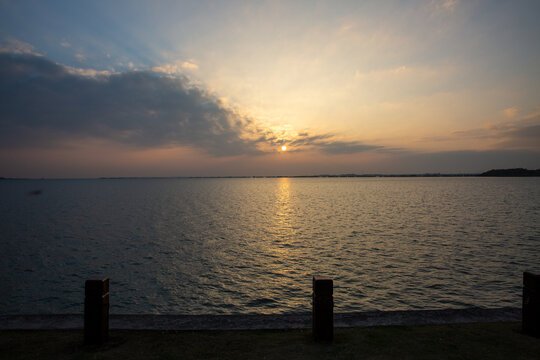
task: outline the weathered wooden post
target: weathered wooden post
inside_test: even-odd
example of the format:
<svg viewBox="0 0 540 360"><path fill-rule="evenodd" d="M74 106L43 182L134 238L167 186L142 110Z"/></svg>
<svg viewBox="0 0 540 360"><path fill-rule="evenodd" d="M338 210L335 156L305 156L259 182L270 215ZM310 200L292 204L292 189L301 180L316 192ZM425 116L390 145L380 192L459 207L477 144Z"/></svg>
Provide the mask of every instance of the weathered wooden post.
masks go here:
<svg viewBox="0 0 540 360"><path fill-rule="evenodd" d="M540 337L540 275L524 271L523 276L522 322L522 329L524 333L537 337Z"/></svg>
<svg viewBox="0 0 540 360"><path fill-rule="evenodd" d="M84 325L84 340L85 344L102 344L107 341L109 328L109 279L107 278L100 280L86 280L85 285Z"/></svg>
<svg viewBox="0 0 540 360"><path fill-rule="evenodd" d="M313 279L312 330L315 341L333 341L333 280L314 276Z"/></svg>

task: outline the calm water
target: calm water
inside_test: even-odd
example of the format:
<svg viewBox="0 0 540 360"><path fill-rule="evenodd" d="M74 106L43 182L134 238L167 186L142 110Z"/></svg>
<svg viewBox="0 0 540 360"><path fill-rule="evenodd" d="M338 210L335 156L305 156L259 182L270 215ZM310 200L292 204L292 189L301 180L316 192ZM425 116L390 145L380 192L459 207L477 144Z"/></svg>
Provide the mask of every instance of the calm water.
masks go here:
<svg viewBox="0 0 540 360"><path fill-rule="evenodd" d="M181 179L0 181L0 314L40 313L74 313L83 311L84 279L105 275L111 277L111 311L117 313L272 313L308 311L310 307L311 275L320 274L334 278L336 311L455 308L471 306L493 307L520 306L522 270L540 268L540 178L283 178L279 179ZM43 194L31 196L27 192L41 188Z"/></svg>

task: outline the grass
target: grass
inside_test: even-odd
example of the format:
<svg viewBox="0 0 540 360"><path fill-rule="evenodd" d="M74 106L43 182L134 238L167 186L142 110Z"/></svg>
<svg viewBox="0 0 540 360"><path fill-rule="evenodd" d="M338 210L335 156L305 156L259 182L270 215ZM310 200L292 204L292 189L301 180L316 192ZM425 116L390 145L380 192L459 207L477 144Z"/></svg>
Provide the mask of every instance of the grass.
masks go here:
<svg viewBox="0 0 540 360"><path fill-rule="evenodd" d="M540 359L540 339L522 334L520 322L500 322L425 326L391 326L367 328L347 328L335 329L335 341L331 344L318 344L311 339L311 330L258 330L236 331L151 331L117 330L111 331L108 343L102 346L86 346L82 345L83 333L79 330L0 331L0 359L195 359L422 359Z"/></svg>

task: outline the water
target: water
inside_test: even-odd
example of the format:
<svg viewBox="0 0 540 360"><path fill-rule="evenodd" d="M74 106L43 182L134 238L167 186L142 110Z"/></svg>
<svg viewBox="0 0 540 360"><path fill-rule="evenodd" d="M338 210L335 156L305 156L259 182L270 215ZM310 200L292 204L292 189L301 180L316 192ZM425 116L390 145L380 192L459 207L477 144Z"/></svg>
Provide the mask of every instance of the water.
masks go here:
<svg viewBox="0 0 540 360"><path fill-rule="evenodd" d="M540 178L274 178L270 179L213 179L7 180L0 181L0 314L44 313L79 313L83 310L84 279L105 276L111 277L111 313L167 313L188 314L304 312L310 310L311 278L314 273L333 277L335 285L335 311L345 311L520 306L522 270L539 270L540 238ZM29 190L42 190L41 195L28 195Z"/></svg>

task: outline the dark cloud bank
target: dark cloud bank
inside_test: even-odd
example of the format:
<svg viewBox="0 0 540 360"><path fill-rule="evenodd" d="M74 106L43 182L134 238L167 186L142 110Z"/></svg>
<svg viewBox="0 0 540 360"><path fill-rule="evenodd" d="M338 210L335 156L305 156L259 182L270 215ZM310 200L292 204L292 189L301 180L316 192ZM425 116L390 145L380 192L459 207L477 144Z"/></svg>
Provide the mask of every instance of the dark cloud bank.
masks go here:
<svg viewBox="0 0 540 360"><path fill-rule="evenodd" d="M107 139L144 148L180 145L190 145L198 147L215 156L251 155L264 154L258 145L262 143L277 146L283 142L274 135L257 127L251 119L223 106L219 100L198 87L188 85L186 78L171 78L147 71L129 72L91 77L81 75L73 70L53 62L43 57L30 54L12 54L2 53L0 57L0 129L0 148L57 146L62 140L91 137ZM302 134L292 145L310 148L331 154L349 154L377 148L354 142L334 141L331 135L316 135Z"/></svg>
<svg viewBox="0 0 540 360"><path fill-rule="evenodd" d="M53 145L58 140L65 138L89 137L104 138L141 147L154 147L184 144L196 145L215 155L259 154L255 141L242 138L242 131L251 121L222 106L219 101L199 88L189 86L185 79L163 77L151 72L131 72L94 77L80 76L66 68L42 57L31 55L0 54L0 101L2 134L0 138L3 147L20 147Z"/></svg>

